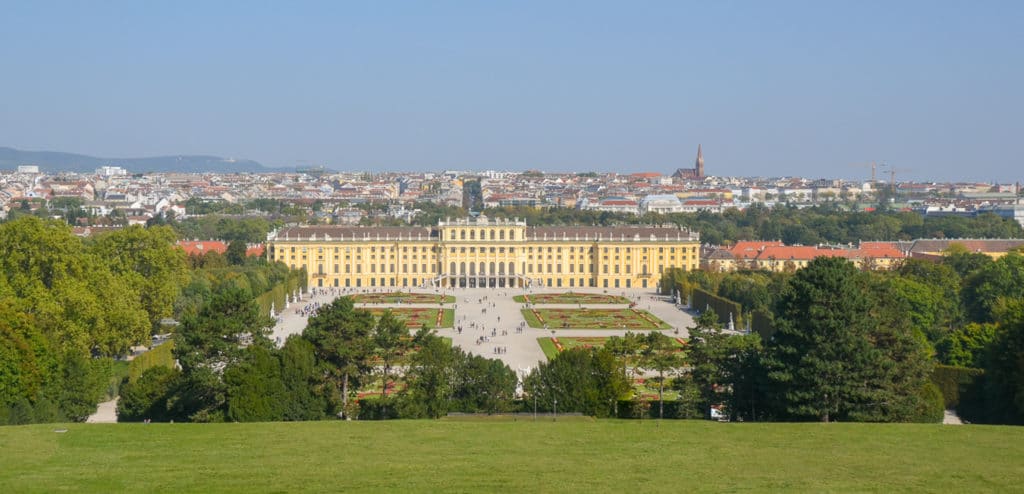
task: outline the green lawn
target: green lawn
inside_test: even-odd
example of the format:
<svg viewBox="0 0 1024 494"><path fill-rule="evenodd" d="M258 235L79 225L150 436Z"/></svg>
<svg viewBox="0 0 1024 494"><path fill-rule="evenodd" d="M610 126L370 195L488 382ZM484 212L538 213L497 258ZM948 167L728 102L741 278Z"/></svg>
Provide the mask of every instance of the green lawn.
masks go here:
<svg viewBox="0 0 1024 494"><path fill-rule="evenodd" d="M554 359L560 352L555 346L553 342L550 337L545 337L541 338L537 338L538 343L547 359L550 360Z"/></svg>
<svg viewBox="0 0 1024 494"><path fill-rule="evenodd" d="M410 303L421 304L436 303L455 303L455 297L450 295L446 296L436 294L420 293L392 292L386 292L384 293L365 293L352 295L348 296L356 303L380 303L387 304Z"/></svg>
<svg viewBox="0 0 1024 494"><path fill-rule="evenodd" d="M761 492L1018 492L1024 489L1024 427L850 424L722 424L703 421L533 420L521 417L519 421L483 420L190 425L180 424L45 425L0 427L0 492L409 492Z"/></svg>
<svg viewBox="0 0 1024 494"><path fill-rule="evenodd" d="M529 302L535 304L630 304L632 301L626 297L603 294L566 292L564 293L545 293L525 295L517 295L513 297L514 302L524 303Z"/></svg>
<svg viewBox="0 0 1024 494"><path fill-rule="evenodd" d="M637 330L660 329L671 329L671 326L665 323L649 312L636 309L546 309L538 308L536 309L521 309L524 318L529 326L535 328L566 329L628 329Z"/></svg>
<svg viewBox="0 0 1024 494"><path fill-rule="evenodd" d="M405 321L408 328L413 329L418 329L426 325L431 328L449 328L454 326L454 309L416 308L402 307L384 308L372 307L359 310L368 310L375 318L379 318L386 311L390 310L396 318ZM442 315L439 326L437 322L437 316L440 310Z"/></svg>

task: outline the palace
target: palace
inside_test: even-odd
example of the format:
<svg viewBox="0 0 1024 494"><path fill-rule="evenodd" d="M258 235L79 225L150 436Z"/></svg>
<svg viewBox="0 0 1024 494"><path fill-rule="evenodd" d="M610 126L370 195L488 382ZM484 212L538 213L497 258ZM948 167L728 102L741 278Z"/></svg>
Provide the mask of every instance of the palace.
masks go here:
<svg viewBox="0 0 1024 494"><path fill-rule="evenodd" d="M268 235L267 254L270 261L280 261L295 269L306 268L310 287L542 287L655 288L664 270L674 267L690 270L699 268L699 233L673 227L530 227L518 219L491 219L481 217L439 221L437 227L388 227L310 226L283 228Z"/></svg>

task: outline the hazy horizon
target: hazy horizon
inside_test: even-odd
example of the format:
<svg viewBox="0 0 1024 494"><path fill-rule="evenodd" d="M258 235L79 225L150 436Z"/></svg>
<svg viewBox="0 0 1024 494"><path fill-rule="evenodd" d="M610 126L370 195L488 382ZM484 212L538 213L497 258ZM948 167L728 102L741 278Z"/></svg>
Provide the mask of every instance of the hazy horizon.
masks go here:
<svg viewBox="0 0 1024 494"><path fill-rule="evenodd" d="M502 5L467 2L360 4L325 2L262 5L189 2L156 4L115 1L100 4L58 1L5 4L6 25L0 36L5 75L0 82L0 145L21 149L78 153L110 159L190 154L254 160L271 167L324 165L335 170L438 171L446 169L659 172L692 167L698 144L703 146L707 174L721 176L794 176L868 179L871 160L898 167L897 180L1012 182L1022 180L1024 68L1018 51L1024 44L1024 3L860 2L854 5L809 2L643 3L588 2L583 4L531 2Z"/></svg>

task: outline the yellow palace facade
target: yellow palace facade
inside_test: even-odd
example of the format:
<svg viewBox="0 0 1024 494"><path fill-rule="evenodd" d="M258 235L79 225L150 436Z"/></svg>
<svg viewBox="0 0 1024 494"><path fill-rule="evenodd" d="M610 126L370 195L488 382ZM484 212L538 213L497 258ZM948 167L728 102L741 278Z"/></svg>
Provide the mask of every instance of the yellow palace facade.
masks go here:
<svg viewBox="0 0 1024 494"><path fill-rule="evenodd" d="M386 287L538 287L655 288L665 270L673 266L692 271L699 266L699 234L673 227L530 227L518 219L491 219L481 216L474 218L441 220L436 227L392 227L308 226L283 228L268 235L267 254L270 261L280 261L294 269L305 268L309 275L309 286L359 288Z"/></svg>

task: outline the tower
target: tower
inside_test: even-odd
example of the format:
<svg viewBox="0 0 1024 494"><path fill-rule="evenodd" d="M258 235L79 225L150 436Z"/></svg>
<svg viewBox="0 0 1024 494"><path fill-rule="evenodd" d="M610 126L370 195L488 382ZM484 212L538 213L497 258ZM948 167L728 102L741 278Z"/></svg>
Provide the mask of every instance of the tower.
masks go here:
<svg viewBox="0 0 1024 494"><path fill-rule="evenodd" d="M701 179L705 178L704 169L704 162L703 158L701 145L699 143L695 165L695 172L696 178Z"/></svg>

